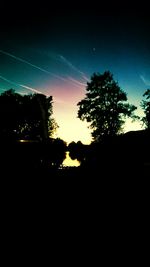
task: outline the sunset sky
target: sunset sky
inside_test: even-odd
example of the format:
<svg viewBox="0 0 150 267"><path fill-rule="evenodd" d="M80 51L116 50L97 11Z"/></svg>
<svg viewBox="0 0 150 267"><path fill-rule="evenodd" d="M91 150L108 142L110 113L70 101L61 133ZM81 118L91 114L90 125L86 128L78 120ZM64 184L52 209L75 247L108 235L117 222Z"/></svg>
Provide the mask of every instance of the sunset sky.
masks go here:
<svg viewBox="0 0 150 267"><path fill-rule="evenodd" d="M13 88L19 93L24 94L37 92L53 96L54 117L59 125L57 136L68 142L81 140L84 143L89 143L91 139L90 132L85 122L80 121L77 117L77 103L84 98L86 90L86 85L94 71L102 73L106 70L110 70L113 74L115 79L123 90L127 92L128 100L133 104L138 106L137 114L142 114L140 103L143 94L146 89L150 87L150 20L147 12L106 12L105 10L89 9L72 8L68 11L63 12L61 9L40 7L33 9L22 7L22 11L16 12L9 10L5 7L0 11L6 15L4 19L0 18L0 93L8 89ZM124 130L134 130L141 128L141 124L128 121Z"/></svg>

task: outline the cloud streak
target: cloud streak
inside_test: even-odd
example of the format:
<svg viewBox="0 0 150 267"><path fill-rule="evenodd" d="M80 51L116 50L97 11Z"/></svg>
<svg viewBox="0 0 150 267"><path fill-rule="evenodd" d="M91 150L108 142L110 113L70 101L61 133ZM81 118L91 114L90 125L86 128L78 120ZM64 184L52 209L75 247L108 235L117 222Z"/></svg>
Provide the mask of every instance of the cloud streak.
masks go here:
<svg viewBox="0 0 150 267"><path fill-rule="evenodd" d="M84 75L84 73L77 68L68 60L62 55L58 55L61 61L67 65L72 69L82 75Z"/></svg>
<svg viewBox="0 0 150 267"><path fill-rule="evenodd" d="M0 79L1 79L9 83L10 84L14 85L15 86L23 88L30 91L31 92L35 93L42 94L46 95L48 98L49 94L46 94L41 91L23 84L20 84L9 79L8 79L5 77L1 75L0 74ZM60 99L56 97L54 97L56 103L57 102L59 104L66 104L66 103L65 101ZM19 94L24 95L24 93L22 92L18 92ZM0 89L0 90L5 91L7 90L4 89Z"/></svg>
<svg viewBox="0 0 150 267"><path fill-rule="evenodd" d="M48 74L52 74L52 73L34 64L33 64L30 62L26 60L14 55L3 50L0 50L0 53L7 56L12 58L16 60L26 64L43 72Z"/></svg>
<svg viewBox="0 0 150 267"><path fill-rule="evenodd" d="M85 88L86 84L86 83L81 82L71 77L68 77L68 80L76 84L77 85L81 86L79 87L84 86Z"/></svg>
<svg viewBox="0 0 150 267"><path fill-rule="evenodd" d="M34 64L33 64L30 62L26 60L14 55L15 54L12 54L0 49L0 53L16 60L25 64L29 65L29 66L41 71L58 79L66 82L67 80L64 78L49 71L45 70L45 69L38 66Z"/></svg>
<svg viewBox="0 0 150 267"><path fill-rule="evenodd" d="M42 92L41 91L36 89L22 84L17 84L20 86L23 88L24 88L31 91L35 93L42 94L44 93ZM48 96L48 95L47 94L47 96Z"/></svg>
<svg viewBox="0 0 150 267"><path fill-rule="evenodd" d="M143 75L140 75L141 80L143 81L146 86L150 86L150 80L146 79Z"/></svg>
<svg viewBox="0 0 150 267"><path fill-rule="evenodd" d="M1 75L0 74L0 79L1 79L15 86L23 88L31 91L32 92L40 94L43 94L43 92L41 92L41 91L31 87L21 84L18 83L6 78L7 77L5 77Z"/></svg>
<svg viewBox="0 0 150 267"><path fill-rule="evenodd" d="M81 75L81 76L85 81L89 81L89 80L84 73L84 72L81 71L76 67L67 59L62 55L58 55L58 57L60 60L62 62L68 66L69 67L76 72Z"/></svg>
<svg viewBox="0 0 150 267"><path fill-rule="evenodd" d="M70 69L79 74L80 74L80 75L82 78L83 79L87 82L91 81L86 77L85 73L80 70L75 66L67 59L63 55L55 53L51 53L49 52L45 54L47 55L47 56L51 58L51 59L56 61L59 62L63 63L64 64L70 68Z"/></svg>
<svg viewBox="0 0 150 267"><path fill-rule="evenodd" d="M77 80L72 78L73 77L66 78L49 71L45 70L45 69L38 66L28 61L13 54L12 54L0 49L0 53L16 60L17 61L21 62L28 65L29 66L42 72L48 75L50 75L58 80L68 83L70 83L74 86L78 88L82 89L81 86L86 86L86 84L81 82ZM58 59L62 62L64 63L72 69L81 75L81 76L86 82L88 79L84 73L79 70L70 62L64 57L61 55L57 55L56 57L57 61ZM9 80L4 77L1 76L2 79L16 86L24 86L17 84L15 84L15 82ZM28 89L30 88L25 88ZM31 87L30 89L32 89ZM34 88L33 89L34 91Z"/></svg>
<svg viewBox="0 0 150 267"><path fill-rule="evenodd" d="M16 83L17 82L12 81L1 75L0 74L0 79L2 79L2 80L7 82L18 87L20 85Z"/></svg>

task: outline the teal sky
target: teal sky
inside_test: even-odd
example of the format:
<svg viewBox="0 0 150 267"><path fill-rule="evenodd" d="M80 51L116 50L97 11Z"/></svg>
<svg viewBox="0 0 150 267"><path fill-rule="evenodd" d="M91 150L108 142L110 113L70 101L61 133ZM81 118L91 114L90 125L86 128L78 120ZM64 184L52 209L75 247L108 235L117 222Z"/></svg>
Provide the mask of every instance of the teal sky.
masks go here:
<svg viewBox="0 0 150 267"><path fill-rule="evenodd" d="M105 12L100 12L97 10L72 9L64 12L55 8L48 11L46 7L42 7L34 10L26 7L24 13L18 12L9 12L9 21L0 20L1 29L0 44L0 93L7 89L13 88L18 92L23 94L25 93L40 92L48 95L52 95L54 100L54 115L60 127L58 134L62 138L68 141L81 139L81 141L86 142L90 139L90 132L87 128L87 125L77 119L77 104L85 95L85 87L93 72L98 72L102 73L106 70L110 70L123 90L127 92L129 101L138 106L138 114L142 113L139 105L145 90L150 87L150 36L149 32L150 24L150 20L148 14L143 12ZM135 125L128 124L129 129L137 128L141 125ZM6 8L2 11L6 13Z"/></svg>

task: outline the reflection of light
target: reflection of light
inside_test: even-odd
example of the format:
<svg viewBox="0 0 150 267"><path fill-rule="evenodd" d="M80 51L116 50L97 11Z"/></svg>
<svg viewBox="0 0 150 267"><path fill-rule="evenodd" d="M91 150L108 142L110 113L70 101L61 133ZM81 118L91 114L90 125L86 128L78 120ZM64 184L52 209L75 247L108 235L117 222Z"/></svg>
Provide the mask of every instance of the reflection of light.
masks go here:
<svg viewBox="0 0 150 267"><path fill-rule="evenodd" d="M18 141L22 143L26 141L27 140L20 140Z"/></svg>
<svg viewBox="0 0 150 267"><path fill-rule="evenodd" d="M73 166L77 167L80 166L80 163L77 159L73 160L70 158L68 150L66 153L66 157L64 161L63 160L63 164L64 168L66 166L72 166L73 168Z"/></svg>

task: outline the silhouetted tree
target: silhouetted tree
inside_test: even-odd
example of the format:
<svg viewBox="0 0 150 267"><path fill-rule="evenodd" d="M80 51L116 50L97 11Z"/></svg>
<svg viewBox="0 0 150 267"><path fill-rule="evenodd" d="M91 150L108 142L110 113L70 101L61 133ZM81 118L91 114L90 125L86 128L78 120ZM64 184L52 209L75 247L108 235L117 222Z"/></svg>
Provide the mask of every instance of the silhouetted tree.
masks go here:
<svg viewBox="0 0 150 267"><path fill-rule="evenodd" d="M21 125L22 133L25 138L36 139L47 140L53 134L57 127L55 121L52 117L53 110L52 109L52 96L48 97L42 94L34 94L32 95L28 95L24 96L24 102L22 115L23 121L23 125Z"/></svg>
<svg viewBox="0 0 150 267"><path fill-rule="evenodd" d="M51 136L56 129L57 125L55 121L52 117L52 96L48 97L42 94L25 95L23 96L17 93L13 89L9 89L11 90L6 91L0 95L0 133L1 137L9 139L36 139L47 140L49 136Z"/></svg>
<svg viewBox="0 0 150 267"><path fill-rule="evenodd" d="M52 156L52 161L53 167L56 167L57 168L61 166L66 156L66 151L67 147L66 142L59 138L55 138L57 139L53 139L52 144L53 151ZM49 152L50 154L50 151Z"/></svg>
<svg viewBox="0 0 150 267"><path fill-rule="evenodd" d="M145 125L147 129L150 129L150 89L147 89L145 93L144 92L143 97L146 97L146 100L143 100L141 104L142 107L144 111L145 115L142 119L142 120Z"/></svg>
<svg viewBox="0 0 150 267"><path fill-rule="evenodd" d="M1 137L10 139L14 139L16 137L19 126L21 122L20 119L21 116L20 109L21 111L20 107L22 104L22 96L21 96L18 94L12 89L8 90L1 94L0 99L0 133Z"/></svg>
<svg viewBox="0 0 150 267"><path fill-rule="evenodd" d="M81 141L78 141L76 144L74 141L72 142L68 145L69 155L73 161L74 160L76 159L80 162L82 162L84 159L85 155L86 145L83 145Z"/></svg>
<svg viewBox="0 0 150 267"><path fill-rule="evenodd" d="M125 92L121 89L116 81L114 81L113 76L110 71L106 71L102 74L94 73L91 78L91 81L87 83L86 91L87 89L86 97L78 103L79 108L78 112L78 116L81 120L85 120L90 123L90 126L92 130L92 135L95 141L100 141L104 137L117 135L122 131L122 127L125 122L125 118L128 117L135 119L137 116L133 115L136 108L135 106L125 102L127 101L127 96Z"/></svg>
<svg viewBox="0 0 150 267"><path fill-rule="evenodd" d="M75 142L73 140L68 146L69 154L72 160L75 160L77 157L77 147Z"/></svg>

